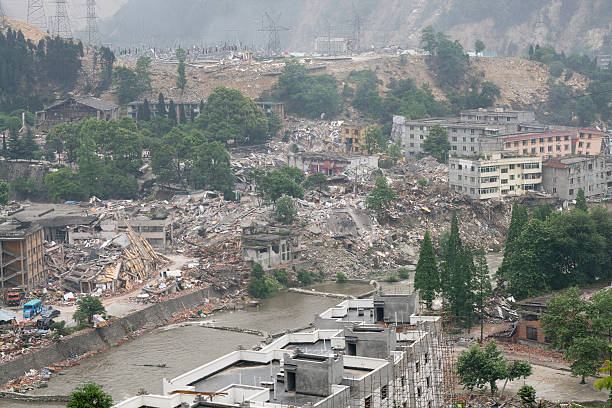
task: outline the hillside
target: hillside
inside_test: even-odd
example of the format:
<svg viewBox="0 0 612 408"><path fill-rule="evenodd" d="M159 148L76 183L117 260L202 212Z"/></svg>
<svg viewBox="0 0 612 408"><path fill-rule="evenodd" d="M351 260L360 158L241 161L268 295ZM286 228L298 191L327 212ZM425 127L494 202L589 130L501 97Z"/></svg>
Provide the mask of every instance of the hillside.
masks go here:
<svg viewBox="0 0 612 408"><path fill-rule="evenodd" d="M417 48L421 30L429 24L460 40L469 50L477 39L484 39L489 51L497 51L501 55L523 55L530 43L550 44L567 53L594 50L612 51L612 3L608 0L524 0L511 2L504 0L314 0L306 1L284 0L259 0L255 3L236 0L182 0L180 4L159 0L129 0L104 25L107 40L119 45L152 44L159 46L173 46L180 42L199 44L239 40L245 43L264 44L267 38L265 33L259 32L263 13L267 11L282 25L289 27L292 31L282 33L283 48L291 51L312 50L315 36L352 36L355 31L356 15L360 18L362 48L378 47L394 44L407 48Z"/></svg>
<svg viewBox="0 0 612 408"><path fill-rule="evenodd" d="M539 63L517 58L472 58L472 73L493 82L501 88L501 99L497 105L516 108L536 105L545 101L548 95L547 83L549 76L547 68ZM204 99L219 85L238 89L251 97L256 98L275 84L284 65L282 62L262 62L250 61L241 63L212 66L188 66L187 71L188 83L184 98L193 101ZM332 74L342 83L352 70L374 70L385 85L393 78L413 78L418 85L429 83L435 96L439 99L444 99L446 95L436 86L423 57L408 57L404 63L397 55L366 55L349 60L333 61L311 61L312 65L325 65L325 69L317 72ZM175 87L176 77L176 65L158 63L152 68L153 93L143 96L151 100L157 100L158 92L163 92L167 98L180 99L180 91ZM586 81L576 74L572 86L582 89L586 88ZM105 97L112 98L108 93Z"/></svg>

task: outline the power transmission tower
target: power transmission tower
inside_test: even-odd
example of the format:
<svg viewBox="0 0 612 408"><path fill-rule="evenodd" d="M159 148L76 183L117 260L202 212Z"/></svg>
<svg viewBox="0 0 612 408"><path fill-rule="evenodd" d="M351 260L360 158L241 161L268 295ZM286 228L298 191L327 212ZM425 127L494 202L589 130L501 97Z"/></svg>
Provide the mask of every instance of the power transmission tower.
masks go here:
<svg viewBox="0 0 612 408"><path fill-rule="evenodd" d="M277 21L272 18L268 12L266 12L262 18L262 27L258 30L261 32L268 32L268 39L267 50L269 53L277 55L281 53L281 49L280 32L285 31L289 31L292 29L282 26L278 25Z"/></svg>
<svg viewBox="0 0 612 408"><path fill-rule="evenodd" d="M0 27L2 28L6 28L6 16L3 5L1 0L0 1Z"/></svg>
<svg viewBox="0 0 612 408"><path fill-rule="evenodd" d="M97 9L96 0L87 0L87 22L88 44L92 45L99 43L100 38L99 34L98 23Z"/></svg>
<svg viewBox="0 0 612 408"><path fill-rule="evenodd" d="M56 5L56 9L55 14L53 17L53 34L58 36L62 38L72 38L72 33L70 20L68 14L68 9L67 0L55 0Z"/></svg>
<svg viewBox="0 0 612 408"><path fill-rule="evenodd" d="M47 31L47 20L44 7L43 0L28 0L28 6L27 23L35 26L39 28L44 31Z"/></svg>

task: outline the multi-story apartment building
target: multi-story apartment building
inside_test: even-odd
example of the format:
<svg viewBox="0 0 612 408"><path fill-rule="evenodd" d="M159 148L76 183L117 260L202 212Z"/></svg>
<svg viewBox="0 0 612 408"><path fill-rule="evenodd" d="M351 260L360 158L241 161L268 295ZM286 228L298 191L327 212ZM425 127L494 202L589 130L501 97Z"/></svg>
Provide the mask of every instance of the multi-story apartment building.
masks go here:
<svg viewBox="0 0 612 408"><path fill-rule="evenodd" d="M517 124L520 123L530 123L535 121L535 114L531 111L522 111L506 110L503 108L495 108L493 109L478 109L462 111L460 114L461 121L492 123L498 124L509 123Z"/></svg>
<svg viewBox="0 0 612 408"><path fill-rule="evenodd" d="M407 157L414 157L424 152L422 146L432 127L439 126L447 131L451 148L451 154L458 156L474 156L486 151L502 150L500 135L516 132L517 125L512 123L504 124L490 124L474 122L467 122L456 119L446 118L436 118L417 120L408 120L401 116L394 116L392 132L392 139L401 143L402 149Z"/></svg>
<svg viewBox="0 0 612 408"><path fill-rule="evenodd" d="M361 154L365 153L366 136L368 129L374 125L374 122L359 120L358 121L346 122L341 125L341 152L351 154Z"/></svg>
<svg viewBox="0 0 612 408"><path fill-rule="evenodd" d="M580 129L570 128L566 130L531 133L523 133L503 136L503 150L514 152L520 155L535 155L545 157L559 157L575 155L599 155L602 147L602 140L605 134L603 132L593 129Z"/></svg>
<svg viewBox="0 0 612 408"><path fill-rule="evenodd" d="M472 159L453 157L449 158L449 183L451 190L468 196L474 199L485 199L509 197L522 195L529 191L539 190L542 182L542 157L534 156L521 157L514 154L502 152L484 153L484 158Z"/></svg>
<svg viewBox="0 0 612 408"><path fill-rule="evenodd" d="M603 198L608 193L608 180L606 162L605 157L591 156L587 157L568 157L551 160L544 163L542 167L542 190L563 200L574 200L579 189L583 189L586 198Z"/></svg>

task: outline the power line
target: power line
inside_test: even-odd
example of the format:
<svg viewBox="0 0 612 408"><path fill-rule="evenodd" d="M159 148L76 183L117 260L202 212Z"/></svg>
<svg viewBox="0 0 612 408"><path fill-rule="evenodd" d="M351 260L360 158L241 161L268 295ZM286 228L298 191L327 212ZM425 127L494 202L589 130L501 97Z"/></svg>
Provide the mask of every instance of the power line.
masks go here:
<svg viewBox="0 0 612 408"><path fill-rule="evenodd" d="M27 23L35 26L39 28L44 31L47 31L47 20L44 7L43 0L28 0Z"/></svg>

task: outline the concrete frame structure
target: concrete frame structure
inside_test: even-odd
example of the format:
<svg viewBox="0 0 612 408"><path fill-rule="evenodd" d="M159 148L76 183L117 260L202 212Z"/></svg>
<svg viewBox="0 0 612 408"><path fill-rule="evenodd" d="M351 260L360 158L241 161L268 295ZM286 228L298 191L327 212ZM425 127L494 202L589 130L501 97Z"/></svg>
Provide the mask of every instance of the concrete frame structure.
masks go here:
<svg viewBox="0 0 612 408"><path fill-rule="evenodd" d="M130 219L118 221L116 231L121 232L128 231L127 224L139 235L146 240L154 249L163 251L167 249L168 243L171 233L172 219L171 217L161 218L152 218L139 217Z"/></svg>
<svg viewBox="0 0 612 408"><path fill-rule="evenodd" d="M571 129L559 131L552 131L536 133L531 133L503 136L503 150L514 152L517 154L547 157L561 157L573 155L600 155L602 148L602 144L605 133L594 129L580 128L582 129Z"/></svg>
<svg viewBox="0 0 612 408"><path fill-rule="evenodd" d="M301 246L301 239L302 233L300 230L281 228L279 227L253 224L248 226L243 227L243 234L241 238L241 244L243 260L252 264L258 263L266 270L285 268L294 268L302 263L301 258L302 247Z"/></svg>
<svg viewBox="0 0 612 408"><path fill-rule="evenodd" d="M30 290L39 284L44 282L46 278L43 261L44 255L44 235L42 227L30 223L8 222L0 225L0 288L21 288Z"/></svg>
<svg viewBox="0 0 612 408"><path fill-rule="evenodd" d="M191 112L193 109L194 115L194 119L199 116L200 112L200 101L194 101L190 102L175 102L175 108L177 112L177 118L179 114L180 105L183 105L185 110L185 115L187 119L191 120ZM140 107L144 106L144 100L130 102L126 106L126 116L137 121L138 111ZM148 101L149 105L149 109L151 113L151 117L157 117L157 100L152 101ZM167 112L170 107L169 100L165 102L165 108Z"/></svg>
<svg viewBox="0 0 612 408"><path fill-rule="evenodd" d="M453 157L449 158L449 185L451 190L479 200L523 195L529 191L539 191L542 181L542 157L527 157L501 152L493 153L485 153L484 159L465 159Z"/></svg>
<svg viewBox="0 0 612 408"><path fill-rule="evenodd" d="M346 155L341 153L331 152L301 152L288 155L288 166L297 168L308 174L320 173L329 176L333 176L341 174L348 170L363 168L378 168L379 156L353 155Z"/></svg>
<svg viewBox="0 0 612 408"><path fill-rule="evenodd" d="M375 125L373 122L361 120L352 121L344 122L341 127L341 151L350 154L362 154L366 139L366 135L369 128Z"/></svg>
<svg viewBox="0 0 612 408"><path fill-rule="evenodd" d="M468 122L479 122L503 124L504 123L512 123L514 124L536 122L535 113L531 111L521 111L507 110L503 108L484 109L465 110L460 113L460 120Z"/></svg>
<svg viewBox="0 0 612 408"><path fill-rule="evenodd" d="M452 405L452 388L446 382L445 374L452 376L452 368L445 365L449 354L443 355L440 318L436 316L419 316L412 314L405 325L382 326L369 324L369 318L375 314L374 298L346 301L318 315L317 322L337 327L324 330L317 325L315 330L284 335L258 351L246 350L235 351L170 380L163 379L163 396L138 396L117 404L115 408L174 408L179 407L242 408L250 407L265 408L301 407L310 408L392 408L398 405L406 407L444 407ZM388 306L391 310L402 298L409 306L417 295L396 295ZM196 392L222 392L226 394L208 397L172 393L177 391ZM340 310L345 311L344 317L333 317ZM451 398L444 394L449 390Z"/></svg>
<svg viewBox="0 0 612 408"><path fill-rule="evenodd" d="M604 198L608 193L608 185L609 179L607 173L607 164L605 158L596 156L582 157L567 157L553 160L543 163L542 172L542 187L545 192L558 197L563 200L574 200L580 188L582 188L587 199Z"/></svg>

